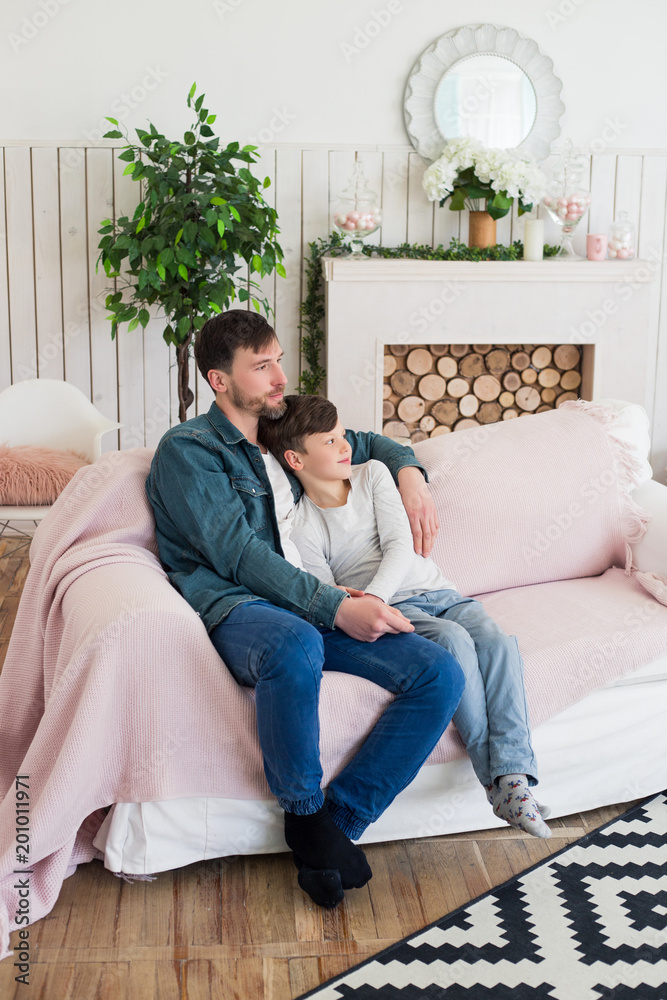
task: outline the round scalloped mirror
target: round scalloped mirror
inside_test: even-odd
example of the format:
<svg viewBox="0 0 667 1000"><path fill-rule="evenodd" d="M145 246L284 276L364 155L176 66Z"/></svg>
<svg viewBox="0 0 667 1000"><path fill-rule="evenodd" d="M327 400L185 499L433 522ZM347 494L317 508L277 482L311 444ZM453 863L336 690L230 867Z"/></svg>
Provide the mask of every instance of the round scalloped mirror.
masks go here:
<svg viewBox="0 0 667 1000"><path fill-rule="evenodd" d="M552 142L560 133L559 120L565 108L559 96L563 83L553 74L553 61L540 53L536 43L519 35L514 29L486 24L457 28L440 37L421 54L408 79L404 104L406 127L413 146L429 163L439 156L447 140L470 135L490 147L513 148L533 156L539 161L549 155Z"/></svg>

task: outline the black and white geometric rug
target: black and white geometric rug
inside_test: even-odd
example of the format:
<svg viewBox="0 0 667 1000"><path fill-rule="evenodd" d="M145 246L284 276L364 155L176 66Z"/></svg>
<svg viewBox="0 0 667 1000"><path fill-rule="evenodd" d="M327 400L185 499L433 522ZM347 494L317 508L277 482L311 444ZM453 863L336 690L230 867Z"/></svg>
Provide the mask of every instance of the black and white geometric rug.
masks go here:
<svg viewBox="0 0 667 1000"><path fill-rule="evenodd" d="M667 793L662 793L516 877L304 996L321 1000L572 1000L667 1000Z"/></svg>

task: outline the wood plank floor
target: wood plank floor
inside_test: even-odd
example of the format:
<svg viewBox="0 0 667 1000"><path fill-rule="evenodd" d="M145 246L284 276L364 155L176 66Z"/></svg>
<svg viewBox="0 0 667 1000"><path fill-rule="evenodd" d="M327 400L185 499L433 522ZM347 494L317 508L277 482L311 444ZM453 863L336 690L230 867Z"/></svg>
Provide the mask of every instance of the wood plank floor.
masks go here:
<svg viewBox="0 0 667 1000"><path fill-rule="evenodd" d="M365 848L375 876L364 889L349 891L343 904L333 911L318 909L298 887L293 865L288 854L219 859L160 874L154 882L128 884L116 878L97 861L84 865L65 882L53 912L30 928L30 992L13 980L16 972L10 959L0 963L0 997L6 1000L117 1000L291 1000L540 861L626 810L628 803L552 821L552 839L543 842L509 829L374 845ZM0 668L4 660L28 566L27 554L3 558L6 543L0 542Z"/></svg>

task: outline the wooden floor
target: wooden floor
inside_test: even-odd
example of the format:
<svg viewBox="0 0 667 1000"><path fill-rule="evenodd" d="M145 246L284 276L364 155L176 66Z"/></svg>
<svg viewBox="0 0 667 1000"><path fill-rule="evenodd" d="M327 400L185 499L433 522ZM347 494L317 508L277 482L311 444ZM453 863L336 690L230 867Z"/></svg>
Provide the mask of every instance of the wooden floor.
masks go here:
<svg viewBox="0 0 667 1000"><path fill-rule="evenodd" d="M295 869L288 854L208 861L159 875L154 882L128 884L116 878L97 861L82 866L65 882L53 912L30 928L30 988L15 983L12 959L0 963L0 996L5 1000L117 1000L290 1000L351 967L557 851L628 808L626 804L552 821L553 838L545 842L507 830L371 845L366 851L375 876L365 888L347 892L345 902L332 912L317 908L297 886ZM28 565L27 558L3 558L0 541L0 667L4 658Z"/></svg>

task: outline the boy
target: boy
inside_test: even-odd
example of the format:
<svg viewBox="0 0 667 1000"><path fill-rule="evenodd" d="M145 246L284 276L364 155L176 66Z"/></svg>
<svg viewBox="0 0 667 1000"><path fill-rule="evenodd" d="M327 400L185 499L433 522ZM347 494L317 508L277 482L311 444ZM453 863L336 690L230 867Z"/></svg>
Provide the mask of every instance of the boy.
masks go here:
<svg viewBox="0 0 667 1000"><path fill-rule="evenodd" d="M285 414L276 421L260 420L259 437L285 469L295 473L305 490L294 517L291 538L298 549L305 569L327 584L361 591L399 609L420 634L446 648L462 665L467 685L453 720L464 741L476 773L497 816L532 835L548 839L552 834L544 820L549 810L537 804L529 787L536 784L536 764L531 744L522 665L516 638L507 636L474 599L461 596L430 559L414 553L407 518L388 471L375 459L352 467L351 449L333 403L318 396L285 396Z"/></svg>

